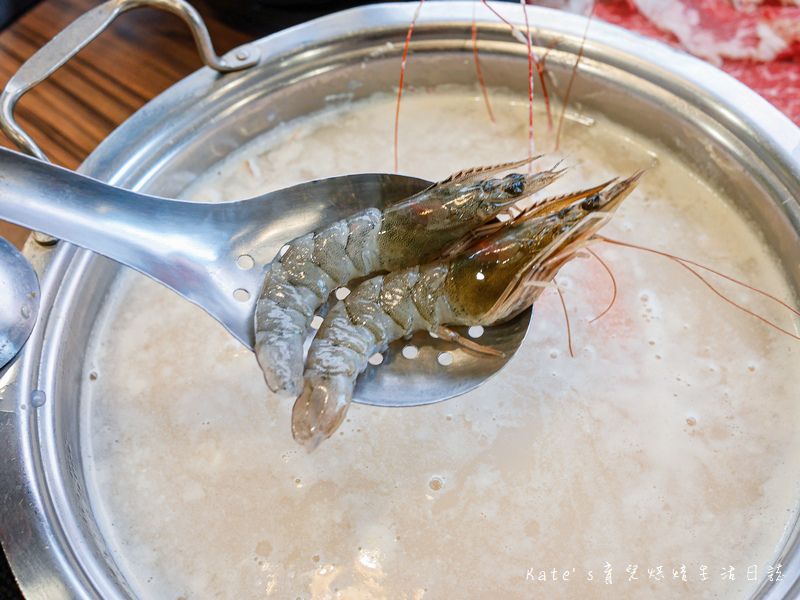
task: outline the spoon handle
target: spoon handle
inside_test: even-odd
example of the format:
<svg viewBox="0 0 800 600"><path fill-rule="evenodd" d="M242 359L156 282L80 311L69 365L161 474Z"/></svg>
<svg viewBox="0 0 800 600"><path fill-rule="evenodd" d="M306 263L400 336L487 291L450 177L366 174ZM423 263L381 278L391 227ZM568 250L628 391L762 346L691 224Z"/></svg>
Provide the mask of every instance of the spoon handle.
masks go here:
<svg viewBox="0 0 800 600"><path fill-rule="evenodd" d="M101 254L139 271L161 283L199 306L224 325L233 335L250 349L254 346L253 318L257 296L261 290L269 263L286 242L319 226L370 206L382 206L410 195L428 186L429 182L415 178L380 174L360 174L314 181L279 190L246 200L213 204L164 199L119 188L0 147L0 219L37 230Z"/></svg>

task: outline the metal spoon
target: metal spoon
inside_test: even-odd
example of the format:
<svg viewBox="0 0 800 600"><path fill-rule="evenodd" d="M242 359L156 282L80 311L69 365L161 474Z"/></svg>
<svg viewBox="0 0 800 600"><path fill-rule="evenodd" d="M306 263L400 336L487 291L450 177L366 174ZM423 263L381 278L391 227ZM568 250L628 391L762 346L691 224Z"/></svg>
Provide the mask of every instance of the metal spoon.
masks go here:
<svg viewBox="0 0 800 600"><path fill-rule="evenodd" d="M0 367L4 366L13 359L28 339L34 327L38 313L39 303L39 285L38 278L33 268L24 256L12 245L4 239L0 237Z"/></svg>
<svg viewBox="0 0 800 600"><path fill-rule="evenodd" d="M246 200L215 204L163 199L127 191L6 149L0 149L0 219L40 231L112 258L156 280L207 311L251 351L254 345L254 309L269 264L285 243L312 230L370 206L382 207L430 186L430 182L406 176L382 174L351 175L308 182ZM505 358L486 357L420 333L407 342L396 342L384 356L382 364L368 368L359 379L355 394L357 402L386 406L402 406L428 404L456 396L478 386L504 366L523 341L530 317L529 311L511 322L487 329L478 341L504 352Z"/></svg>

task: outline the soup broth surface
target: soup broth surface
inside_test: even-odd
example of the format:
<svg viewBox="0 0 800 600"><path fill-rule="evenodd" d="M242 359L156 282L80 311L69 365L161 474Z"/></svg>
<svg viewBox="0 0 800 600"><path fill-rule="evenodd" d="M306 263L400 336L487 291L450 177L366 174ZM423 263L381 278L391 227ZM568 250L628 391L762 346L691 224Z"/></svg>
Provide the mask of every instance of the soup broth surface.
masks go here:
<svg viewBox="0 0 800 600"><path fill-rule="evenodd" d="M799 343L724 302L690 272L669 259L633 249L599 244L592 248L613 273L617 291L612 308L596 322L615 294L611 276L596 258L576 259L557 275L568 314L574 355L570 355L564 312L556 290L546 290L537 302L528 339L506 369L471 393L433 405L398 410L353 404L341 429L310 455L291 438L291 401L269 393L254 357L203 311L133 271L121 275L98 323L84 377L84 465L104 533L125 575L142 599L252 598L309 599L746 598L768 575L795 519L800 468ZM603 234L698 261L791 302L793 297L775 260L750 224L688 167L631 132L598 120L569 121L557 153L542 117L535 139L542 169L563 158L575 168L547 194L589 186L654 164ZM282 125L236 153L185 192L197 201L234 200L313 178L357 172L392 171L395 97L378 96ZM400 122L400 171L437 181L460 169L520 159L528 154L527 99L496 90L490 93L496 124L489 121L479 90L446 87L404 94ZM797 324L775 303L714 278L726 295L794 331Z"/></svg>

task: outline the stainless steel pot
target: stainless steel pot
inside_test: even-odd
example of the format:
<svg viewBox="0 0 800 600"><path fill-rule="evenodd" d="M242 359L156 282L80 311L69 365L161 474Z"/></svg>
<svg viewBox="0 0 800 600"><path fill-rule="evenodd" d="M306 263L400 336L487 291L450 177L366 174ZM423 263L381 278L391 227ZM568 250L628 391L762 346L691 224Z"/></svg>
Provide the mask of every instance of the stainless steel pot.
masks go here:
<svg viewBox="0 0 800 600"><path fill-rule="evenodd" d="M0 405L0 537L24 593L30 598L133 599L124 574L111 557L90 506L79 446L83 424L79 399L84 351L100 307L121 269L113 262L66 244L44 247L30 241L25 252L40 274L42 295L39 322L19 361L2 375ZM178 195L188 183L234 149L280 123L342 100L365 97L376 91L391 91L397 86L399 57L417 3L373 5L336 14L260 40L246 54L261 56L256 67L223 75L205 67L152 101L104 141L80 168L82 172L124 187L166 196ZM665 145L731 198L771 242L792 286L800 291L800 205L800 130L763 99L716 69L652 41L599 22L593 22L570 100L587 112L598 112ZM474 83L471 40L472 2L425 3L411 40L415 66L406 73L406 84ZM500 85L521 91L527 89L527 49L509 35L507 26L489 17L478 23L478 38L487 85ZM585 20L568 14L530 7L528 18L539 26L537 43L543 47L562 40L547 56L554 95L563 95L584 31ZM780 555L784 580L764 583L756 598L793 597L800 592L800 542L796 523L794 532ZM496 7L509 21L525 26L520 6L504 4Z"/></svg>

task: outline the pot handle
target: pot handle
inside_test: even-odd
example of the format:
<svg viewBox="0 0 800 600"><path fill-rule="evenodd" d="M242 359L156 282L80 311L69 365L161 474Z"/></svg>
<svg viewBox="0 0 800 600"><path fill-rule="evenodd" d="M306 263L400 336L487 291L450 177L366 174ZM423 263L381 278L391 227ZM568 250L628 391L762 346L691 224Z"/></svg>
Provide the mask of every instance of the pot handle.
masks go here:
<svg viewBox="0 0 800 600"><path fill-rule="evenodd" d="M255 65L259 59L258 47L250 44L239 47L221 58L215 54L208 31L199 14L192 6L183 0L109 0L78 18L34 54L29 60L24 63L8 82L0 97L0 127L20 150L43 161L50 162L34 140L16 123L13 112L18 100L25 94L53 73L107 28L118 15L129 10L145 6L152 6L174 13L183 19L190 28L204 63L208 66L223 73L240 70Z"/></svg>

